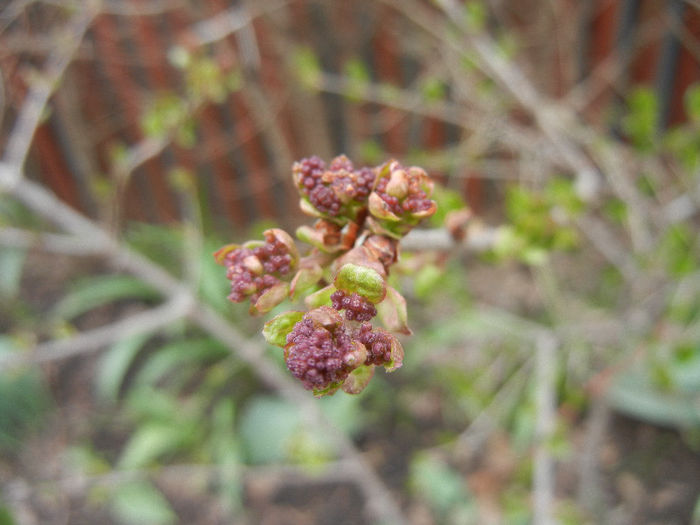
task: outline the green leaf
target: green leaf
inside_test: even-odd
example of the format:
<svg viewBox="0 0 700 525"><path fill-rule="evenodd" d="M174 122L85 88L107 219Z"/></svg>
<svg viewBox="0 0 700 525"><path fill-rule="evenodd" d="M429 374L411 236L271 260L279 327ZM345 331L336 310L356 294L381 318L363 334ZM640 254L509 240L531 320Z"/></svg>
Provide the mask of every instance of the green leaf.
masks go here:
<svg viewBox="0 0 700 525"><path fill-rule="evenodd" d="M311 49L307 47L301 47L296 50L292 57L293 67L303 85L308 88L317 88L320 79L321 71L321 67L317 57Z"/></svg>
<svg viewBox="0 0 700 525"><path fill-rule="evenodd" d="M398 222L402 219L392 211L389 206L376 192L372 192L368 199L368 209L373 216L384 221Z"/></svg>
<svg viewBox="0 0 700 525"><path fill-rule="evenodd" d="M332 383L331 383L325 387L320 389L313 389L313 395L318 398L322 398L327 396L331 396L337 392L341 387L344 381L337 381Z"/></svg>
<svg viewBox="0 0 700 525"><path fill-rule="evenodd" d="M357 58L352 58L345 63L344 68L344 72L348 85L348 97L352 100L358 101L359 100L369 84L371 80L370 72L363 61Z"/></svg>
<svg viewBox="0 0 700 525"><path fill-rule="evenodd" d="M439 513L444 515L454 508L472 500L472 497L462 477L441 460L425 453L419 453L412 459L410 467L410 482L413 492L428 502L433 509Z"/></svg>
<svg viewBox="0 0 700 525"><path fill-rule="evenodd" d="M16 371L0 373L0 450L11 450L22 445L28 433L34 430L43 422L43 418L50 406L50 397L39 371L33 369L25 370L21 369ZM0 356L5 353L15 352L14 345L11 339L0 335Z"/></svg>
<svg viewBox="0 0 700 525"><path fill-rule="evenodd" d="M131 246L150 259L156 262L169 271L175 274L181 270L182 264L183 229L178 227L141 223L137 223L129 228L125 235Z"/></svg>
<svg viewBox="0 0 700 525"><path fill-rule="evenodd" d="M166 499L152 484L145 481L136 481L118 486L112 497L111 506L111 512L117 521L125 525L166 525L176 522L176 516Z"/></svg>
<svg viewBox="0 0 700 525"><path fill-rule="evenodd" d="M378 164L384 156L384 151L380 143L374 140L367 140L359 144L358 148L360 157L366 164Z"/></svg>
<svg viewBox="0 0 700 525"><path fill-rule="evenodd" d="M243 480L241 470L243 462L240 447L234 427L235 406L232 399L221 399L214 408L212 416L212 432L210 436L209 446L213 461L220 469L218 490L220 499L225 509L232 513L241 508L242 502Z"/></svg>
<svg viewBox="0 0 700 525"><path fill-rule="evenodd" d="M351 58L344 64L344 74L349 78L347 79L360 84L367 84L371 79L370 73L365 63L360 58Z"/></svg>
<svg viewBox="0 0 700 525"><path fill-rule="evenodd" d="M405 298L396 290L388 285L385 299L377 305L377 309L379 317L383 324L389 331L401 333L408 335L412 333L407 324L407 311Z"/></svg>
<svg viewBox="0 0 700 525"><path fill-rule="evenodd" d="M443 100L446 96L446 87L444 83L441 79L434 77L427 77L422 83L420 88L423 96L427 102L434 102Z"/></svg>
<svg viewBox="0 0 700 525"><path fill-rule="evenodd" d="M425 300L434 292L443 279L445 272L436 265L434 264L425 264L416 274L413 282L415 295L420 299Z"/></svg>
<svg viewBox="0 0 700 525"><path fill-rule="evenodd" d="M667 230L661 241L658 251L664 261L669 272L674 276L679 277L690 274L698 268L698 261L695 252L695 235L687 225L683 224L677 224Z"/></svg>
<svg viewBox="0 0 700 525"><path fill-rule="evenodd" d="M374 374L374 368L373 364L368 366L361 366L352 371L345 380L342 386L343 391L349 394L360 394L366 387Z"/></svg>
<svg viewBox="0 0 700 525"><path fill-rule="evenodd" d="M0 252L0 295L11 298L16 296L20 288L21 279L22 275L22 271L26 257L26 250L18 248L4 247Z"/></svg>
<svg viewBox="0 0 700 525"><path fill-rule="evenodd" d="M429 219L430 223L435 227L440 227L444 226L446 216L450 212L467 208L466 203L459 192L446 188L440 184L435 184L431 198L437 203L437 210Z"/></svg>
<svg viewBox="0 0 700 525"><path fill-rule="evenodd" d="M700 427L700 410L698 403L700 397L697 392L691 393L660 391L654 384L649 372L644 370L635 370L619 376L608 392L608 397L612 406L625 413L656 424L677 427Z"/></svg>
<svg viewBox="0 0 700 525"><path fill-rule="evenodd" d="M695 84L688 88L685 94L685 104L686 110L688 115L693 121L698 122L700 121L700 84Z"/></svg>
<svg viewBox="0 0 700 525"><path fill-rule="evenodd" d="M281 347L286 346L286 337L292 330L295 324L302 319L304 312L298 311L289 311L278 315L264 325L263 331L263 335L269 344Z"/></svg>
<svg viewBox="0 0 700 525"><path fill-rule="evenodd" d="M291 402L269 397L256 397L248 405L242 415L240 426L240 433L243 449L249 461L253 463L267 463L282 462L286 460L288 455L288 447L294 433L298 431L301 425L301 420L297 405Z"/></svg>
<svg viewBox="0 0 700 525"><path fill-rule="evenodd" d="M101 275L83 279L73 287L54 308L53 315L62 319L72 319L94 308L122 299L137 299L149 301L156 300L160 296L154 289L139 279L124 275Z"/></svg>
<svg viewBox="0 0 700 525"><path fill-rule="evenodd" d="M158 458L165 454L178 450L186 440L189 428L175 425L168 423L161 423L153 422L144 425L136 430L129 440L118 462L118 467L125 470L142 468L149 465Z"/></svg>
<svg viewBox="0 0 700 525"><path fill-rule="evenodd" d="M400 342L396 337L391 334L387 334L390 340L391 344L390 356L391 360L384 365L386 372L392 372L396 370L401 367L403 363L404 353L403 347Z"/></svg>
<svg viewBox="0 0 700 525"><path fill-rule="evenodd" d="M258 313L264 313L268 312L281 303L289 296L289 284L285 282L280 282L265 291L251 308L251 313L257 314Z"/></svg>
<svg viewBox="0 0 700 525"><path fill-rule="evenodd" d="M481 1L472 1L467 3L464 7L465 20L468 27L474 31L481 31L485 25L487 17L487 12L485 7Z"/></svg>
<svg viewBox="0 0 700 525"><path fill-rule="evenodd" d="M356 435L362 430L367 422L367 415L361 404L361 398L353 396L330 396L317 401L326 417L339 429L346 434L351 436Z"/></svg>
<svg viewBox="0 0 700 525"><path fill-rule="evenodd" d="M149 358L136 374L133 381L134 385L153 385L170 374L174 375L179 371L196 369L205 363L226 357L230 354L226 347L214 339L208 338L199 338L197 339L184 339L171 342L155 350Z"/></svg>
<svg viewBox="0 0 700 525"><path fill-rule="evenodd" d="M329 285L307 296L304 301L307 307L311 309L326 305L327 306L331 306L331 301L330 296L338 289L333 285Z"/></svg>
<svg viewBox="0 0 700 525"><path fill-rule="evenodd" d="M68 448L63 455L64 460L71 470L74 470L82 474L87 475L103 474L111 471L111 465L94 450L89 446L80 446L76 445Z"/></svg>
<svg viewBox="0 0 700 525"><path fill-rule="evenodd" d="M317 264L312 265L314 266L300 268L298 272L295 275L290 284L290 294L292 300L297 300L300 294L307 291L310 288L319 282L323 275L323 269Z"/></svg>
<svg viewBox="0 0 700 525"><path fill-rule="evenodd" d="M145 386L140 386L142 387L130 389L126 399L126 404L130 415L139 420L153 420L171 423L176 414L180 413L182 409L180 402L171 395L161 390Z"/></svg>
<svg viewBox="0 0 700 525"><path fill-rule="evenodd" d="M225 100L227 93L223 71L215 60L206 56L201 56L189 62L186 72L186 82L189 96L196 101L209 100L214 103L219 104Z"/></svg>
<svg viewBox="0 0 700 525"><path fill-rule="evenodd" d="M16 523L10 510L0 502L0 525L15 525Z"/></svg>
<svg viewBox="0 0 700 525"><path fill-rule="evenodd" d="M632 140L635 146L642 151L648 151L653 147L657 124L658 106L658 101L653 91L647 87L640 87L633 89L627 100L628 106L628 113L622 120L622 127L625 132Z"/></svg>
<svg viewBox="0 0 700 525"><path fill-rule="evenodd" d="M384 278L374 269L365 266L349 263L342 266L335 278L334 284L337 289L352 293L357 293L361 295L371 302L378 303L382 301L386 295L386 284Z"/></svg>
<svg viewBox="0 0 700 525"><path fill-rule="evenodd" d="M141 123L142 129L144 133L147 137L159 138L163 137L181 123L186 114L185 102L176 95L171 93L166 93L158 96L144 112Z"/></svg>
<svg viewBox="0 0 700 525"><path fill-rule="evenodd" d="M691 523L700 523L700 497L698 497L695 504L692 517L693 518L693 522Z"/></svg>
<svg viewBox="0 0 700 525"><path fill-rule="evenodd" d="M151 334L142 334L123 339L112 345L110 349L102 355L98 364L95 382L96 391L99 398L104 401L116 402L118 398L119 392L125 378L128 370L134 358L151 336Z"/></svg>
<svg viewBox="0 0 700 525"><path fill-rule="evenodd" d="M201 272L199 282L199 294L201 298L221 313L230 314L230 302L227 298L228 291L230 288L230 283L226 278L226 274L212 256L210 248L211 244L208 242L200 257L200 268Z"/></svg>

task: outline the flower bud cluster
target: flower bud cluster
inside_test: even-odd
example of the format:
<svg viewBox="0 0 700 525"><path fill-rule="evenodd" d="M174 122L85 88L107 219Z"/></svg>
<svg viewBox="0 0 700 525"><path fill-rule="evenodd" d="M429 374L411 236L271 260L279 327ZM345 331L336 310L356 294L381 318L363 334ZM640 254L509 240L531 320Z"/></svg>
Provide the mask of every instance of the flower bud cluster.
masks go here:
<svg viewBox="0 0 700 525"><path fill-rule="evenodd" d="M217 252L219 261L226 267L226 278L231 281L231 292L228 298L234 302L241 302L249 298L254 305L262 295L274 287L282 284L281 278L289 275L296 261L296 257L292 239L282 230L272 229L264 232L264 242L254 241L239 247L232 245Z"/></svg>
<svg viewBox="0 0 700 525"><path fill-rule="evenodd" d="M311 208L302 204L302 208L309 213L322 216L329 216L333 218L346 215L351 219L356 218L358 205L364 203L372 190L375 180L375 172L370 168L361 168L356 170L352 162L344 154L333 159L328 166L319 158L314 156L295 162L292 169L294 181L302 196L302 203L309 203Z"/></svg>
<svg viewBox="0 0 700 525"><path fill-rule="evenodd" d="M374 329L370 323L363 323L360 327L355 336L365 347L367 351L367 355L366 364L379 366L387 364L392 360L391 353L391 335L379 329Z"/></svg>
<svg viewBox="0 0 700 525"><path fill-rule="evenodd" d="M231 285L230 299L235 302L251 299L251 314L269 311L288 297L295 301L304 294L307 311L290 310L279 314L265 324L263 333L268 343L284 348L285 363L292 375L317 396L330 395L340 388L351 394L360 393L369 381L378 365L390 372L400 367L403 359L403 347L393 333L411 334L407 325L406 300L386 282L390 267L397 261L399 240L423 218L436 212L436 203L431 200L432 183L424 170L417 167L405 167L393 160L376 167L357 167L343 154L326 163L315 155L295 162L292 168L293 180L299 192L301 211L318 218L313 226L305 225L297 229L297 238L312 247L300 260L294 240L279 228L266 231L264 240L226 246L215 254L217 261L225 266ZM384 328L376 328L370 323L377 316Z"/></svg>
<svg viewBox="0 0 700 525"><path fill-rule="evenodd" d="M433 188L433 183L423 169L418 167L404 167L396 161L391 161L378 168L376 187L367 200L370 216L368 220L370 230L374 233L394 238L399 239L407 233L421 220L434 214L437 208L436 203L430 199Z"/></svg>
<svg viewBox="0 0 700 525"><path fill-rule="evenodd" d="M334 310L327 307L321 307L304 315L287 336L287 344L285 348L285 362L292 375L301 381L305 388L311 390L322 390L334 384L341 384L351 371L364 363L366 352L362 346L357 344L338 313Z"/></svg>
<svg viewBox="0 0 700 525"><path fill-rule="evenodd" d="M377 315L376 307L369 301L361 295L354 293L348 294L341 290L337 290L330 296L333 308L339 311L344 310L346 319L362 322L370 320Z"/></svg>
<svg viewBox="0 0 700 525"><path fill-rule="evenodd" d="M366 322L359 325L352 325L342 318L337 311L326 306L322 306L306 313L293 327L286 336L285 361L292 375L301 381L305 388L317 392L327 392L331 389L340 387L353 371L361 367L391 365L395 357L394 352L398 344L396 338L382 329L374 329L370 323Z"/></svg>
<svg viewBox="0 0 700 525"><path fill-rule="evenodd" d="M426 192L427 174L421 168L413 167L406 169L398 163L394 162L389 164L387 174L379 179L375 191L380 198L385 202L389 210L397 216L428 211L435 205Z"/></svg>

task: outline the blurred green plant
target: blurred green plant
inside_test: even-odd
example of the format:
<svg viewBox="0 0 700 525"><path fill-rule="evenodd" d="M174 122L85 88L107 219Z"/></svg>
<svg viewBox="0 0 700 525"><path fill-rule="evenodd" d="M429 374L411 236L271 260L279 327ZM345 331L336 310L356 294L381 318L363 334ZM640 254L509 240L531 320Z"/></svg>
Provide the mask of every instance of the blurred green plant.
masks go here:
<svg viewBox="0 0 700 525"><path fill-rule="evenodd" d="M51 407L51 399L43 378L40 372L36 370L19 370L12 372L0 372L0 452L17 452L26 441L28 437L41 428ZM2 336L0 340L0 356L5 357L18 351L15 343L10 337Z"/></svg>

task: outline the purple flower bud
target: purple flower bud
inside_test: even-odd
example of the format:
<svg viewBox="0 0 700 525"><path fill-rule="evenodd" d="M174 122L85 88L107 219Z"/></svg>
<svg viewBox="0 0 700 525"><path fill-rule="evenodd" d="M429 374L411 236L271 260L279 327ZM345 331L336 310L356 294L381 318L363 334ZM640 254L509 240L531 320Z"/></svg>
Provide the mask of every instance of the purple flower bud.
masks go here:
<svg viewBox="0 0 700 525"><path fill-rule="evenodd" d="M309 390L321 391L335 385L339 387L351 371L364 362L366 349L353 338L338 312L329 307L322 306L305 314L288 335L285 350L285 361L290 372Z"/></svg>

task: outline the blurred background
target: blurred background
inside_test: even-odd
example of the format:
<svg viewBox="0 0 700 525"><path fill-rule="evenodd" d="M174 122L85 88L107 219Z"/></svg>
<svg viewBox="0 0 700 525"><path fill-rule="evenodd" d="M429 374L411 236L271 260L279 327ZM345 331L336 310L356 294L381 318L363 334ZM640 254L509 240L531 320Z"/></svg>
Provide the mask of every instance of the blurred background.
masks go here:
<svg viewBox="0 0 700 525"><path fill-rule="evenodd" d="M0 476L0 525L44 523L486 524L495 523L700 523L700 269L698 254L700 183L700 4L694 0L426 1L241 0L5 0L0 3ZM379 372L365 392L317 400L290 381L279 349L267 348L259 332L264 320L227 301L228 282L210 254L221 245L257 237L273 224L291 231L305 222L291 178L292 161L315 154L327 160L343 152L361 166L393 159L424 167L437 182L440 211L407 244L390 278L406 297L413 336L404 338L405 366L391 376ZM445 214L464 208L471 210L460 241L445 235Z"/></svg>

